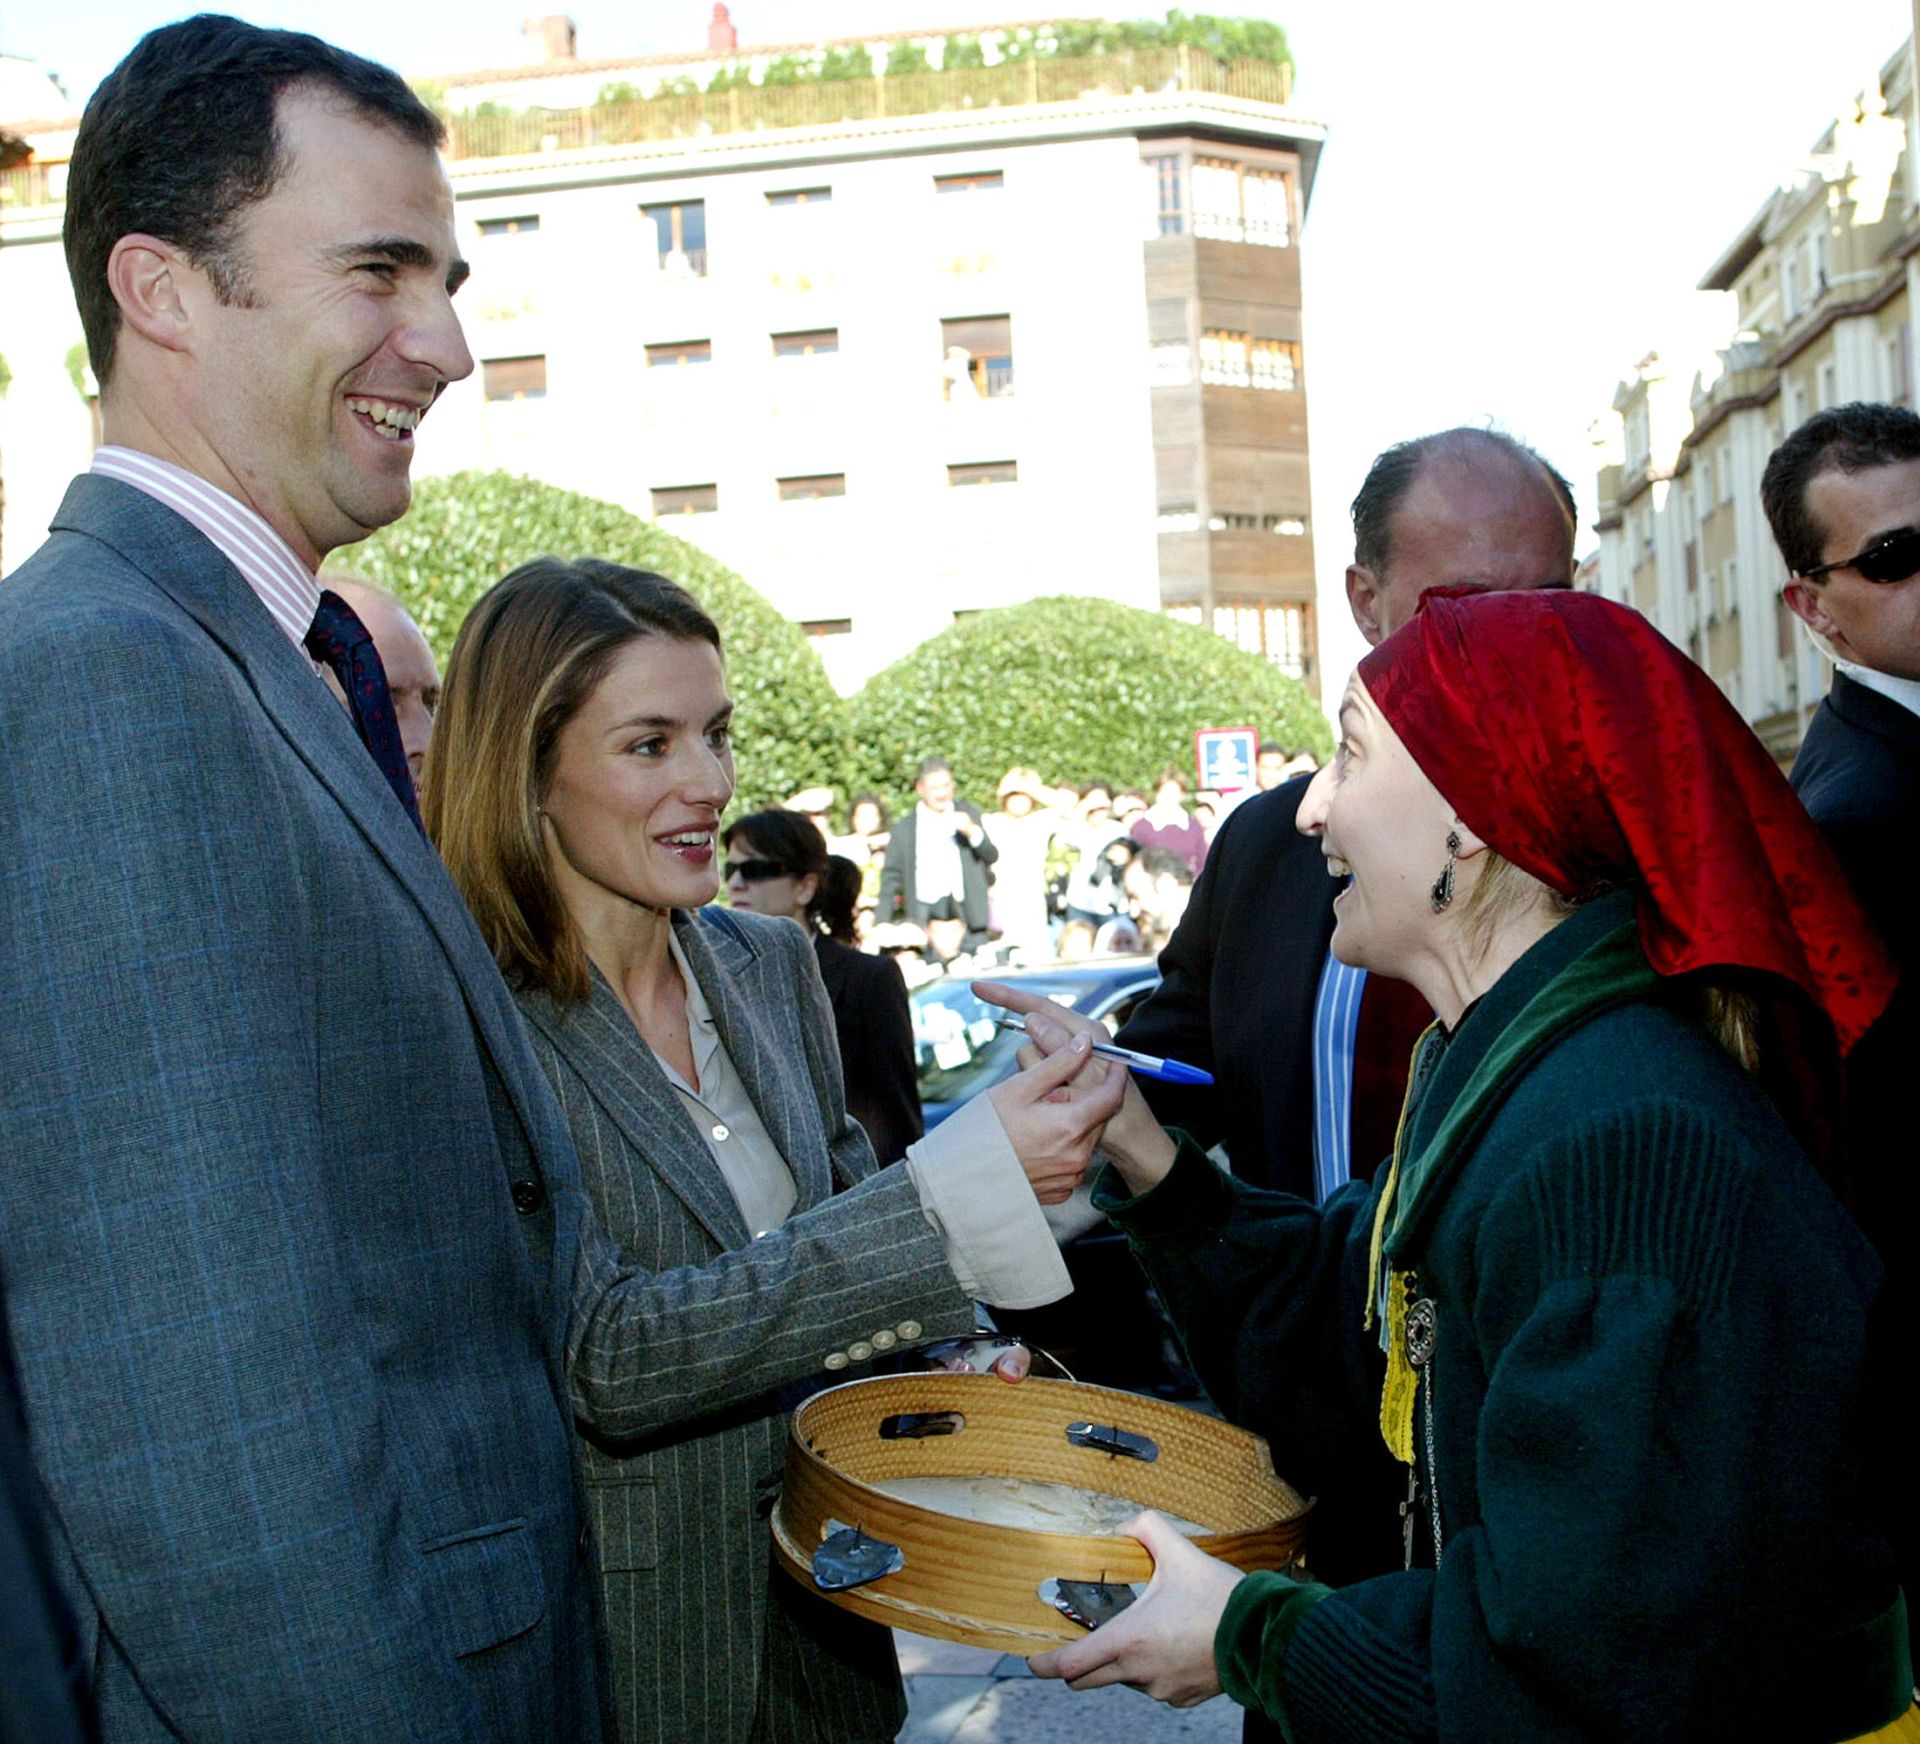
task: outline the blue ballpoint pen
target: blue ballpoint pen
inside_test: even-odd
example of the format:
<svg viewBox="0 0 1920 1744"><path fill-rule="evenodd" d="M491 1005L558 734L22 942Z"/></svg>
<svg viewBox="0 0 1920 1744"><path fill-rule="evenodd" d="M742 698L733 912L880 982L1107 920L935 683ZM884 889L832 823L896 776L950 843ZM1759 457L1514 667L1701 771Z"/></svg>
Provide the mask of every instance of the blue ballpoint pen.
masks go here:
<svg viewBox="0 0 1920 1744"><path fill-rule="evenodd" d="M1094 1043L1091 1050L1100 1057L1117 1061L1142 1074L1169 1082L1193 1085L1211 1085L1215 1081L1210 1074L1198 1068L1176 1061L1149 1055L1109 1044ZM1003 1018L995 1021L999 1028L1025 1034L1027 1029L1023 1019Z"/></svg>

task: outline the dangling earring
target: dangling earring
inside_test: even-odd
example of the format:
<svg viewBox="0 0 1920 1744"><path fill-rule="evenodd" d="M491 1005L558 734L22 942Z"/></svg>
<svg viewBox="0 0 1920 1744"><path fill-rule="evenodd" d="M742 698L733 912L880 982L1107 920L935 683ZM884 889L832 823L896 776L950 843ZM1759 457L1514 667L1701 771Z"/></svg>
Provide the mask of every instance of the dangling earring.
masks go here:
<svg viewBox="0 0 1920 1744"><path fill-rule="evenodd" d="M1457 829L1448 833L1446 844L1448 855L1446 865L1431 885L1430 896L1431 909L1436 913L1444 912L1453 900L1456 862L1461 845L1461 839Z"/></svg>

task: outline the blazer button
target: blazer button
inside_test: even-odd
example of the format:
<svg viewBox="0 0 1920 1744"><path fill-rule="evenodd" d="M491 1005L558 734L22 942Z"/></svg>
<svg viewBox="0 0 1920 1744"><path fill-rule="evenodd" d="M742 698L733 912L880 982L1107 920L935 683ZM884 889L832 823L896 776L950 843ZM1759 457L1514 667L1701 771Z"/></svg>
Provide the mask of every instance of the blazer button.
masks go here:
<svg viewBox="0 0 1920 1744"><path fill-rule="evenodd" d="M871 1343L874 1350L884 1352L892 1349L897 1342L896 1334L891 1330L883 1328L875 1332L871 1338Z"/></svg>
<svg viewBox="0 0 1920 1744"><path fill-rule="evenodd" d="M905 1320L898 1324L896 1329L899 1339L906 1341L912 1341L918 1339L922 1334L923 1328L917 1321Z"/></svg>
<svg viewBox="0 0 1920 1744"><path fill-rule="evenodd" d="M531 1214L539 1210L545 1203L545 1196L542 1186L537 1180L524 1179L512 1181L510 1190L512 1201L521 1214Z"/></svg>
<svg viewBox="0 0 1920 1744"><path fill-rule="evenodd" d="M837 1371L848 1366L849 1358L846 1352L836 1351L828 1354L824 1361L824 1367L830 1371Z"/></svg>
<svg viewBox="0 0 1920 1744"><path fill-rule="evenodd" d="M874 1353L874 1348L872 1344L864 1340L854 1342L848 1347L847 1356L854 1361L867 1361Z"/></svg>

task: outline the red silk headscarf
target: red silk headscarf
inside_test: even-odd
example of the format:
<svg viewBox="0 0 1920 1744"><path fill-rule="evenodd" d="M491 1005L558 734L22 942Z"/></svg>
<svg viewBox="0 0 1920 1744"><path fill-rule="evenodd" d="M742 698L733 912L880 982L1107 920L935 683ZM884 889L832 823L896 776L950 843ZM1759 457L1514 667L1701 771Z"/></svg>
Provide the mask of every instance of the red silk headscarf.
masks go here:
<svg viewBox="0 0 1920 1744"><path fill-rule="evenodd" d="M1652 967L1665 976L1721 966L1771 972L1797 985L1826 1013L1845 1052L1884 1009L1897 976L1826 843L1762 745L1708 676L1639 613L1592 594L1557 591L1492 592L1448 587L1427 592L1415 617L1362 661L1358 673L1368 693L1425 774L1469 827L1501 855L1571 899L1605 883L1639 888L1639 935Z"/></svg>

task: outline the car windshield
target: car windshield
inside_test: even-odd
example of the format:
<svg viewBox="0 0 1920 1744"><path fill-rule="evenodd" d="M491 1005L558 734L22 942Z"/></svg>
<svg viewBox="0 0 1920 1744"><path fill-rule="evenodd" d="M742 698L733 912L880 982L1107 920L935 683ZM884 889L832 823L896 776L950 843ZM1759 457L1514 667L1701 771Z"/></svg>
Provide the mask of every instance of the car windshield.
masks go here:
<svg viewBox="0 0 1920 1744"><path fill-rule="evenodd" d="M919 1094L924 1103L963 1101L979 1087L996 1082L1010 1070L1022 1039L1017 1033L997 1029L995 1021L1003 1010L976 997L966 977L954 977L917 988L911 999ZM1016 984L1025 992L1043 995L1066 1007L1078 1008L1099 994L1102 980L1064 970L1057 974L1021 975Z"/></svg>

